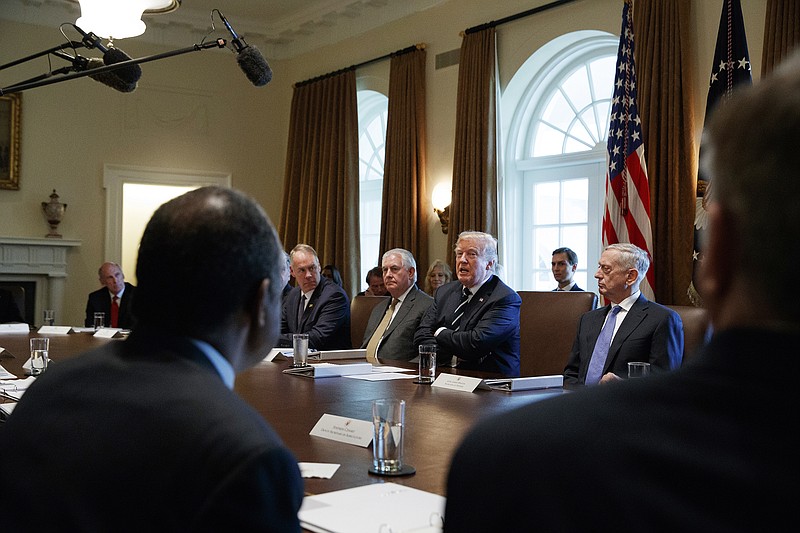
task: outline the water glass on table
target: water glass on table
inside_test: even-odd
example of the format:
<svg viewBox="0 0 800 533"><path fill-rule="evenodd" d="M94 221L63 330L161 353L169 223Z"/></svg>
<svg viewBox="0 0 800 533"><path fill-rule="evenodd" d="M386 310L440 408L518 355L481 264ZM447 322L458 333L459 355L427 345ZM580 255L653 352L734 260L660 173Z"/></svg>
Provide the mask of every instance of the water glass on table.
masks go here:
<svg viewBox="0 0 800 533"><path fill-rule="evenodd" d="M424 384L432 384L436 376L436 367L437 345L420 345L418 349L418 377L415 383Z"/></svg>
<svg viewBox="0 0 800 533"><path fill-rule="evenodd" d="M307 360L308 356L308 349L309 337L307 333L301 333L297 334L293 334L293 362L292 366L297 367L303 367L308 366Z"/></svg>
<svg viewBox="0 0 800 533"><path fill-rule="evenodd" d="M47 309L43 311L43 324L47 326L53 326L55 322L55 311L52 309Z"/></svg>
<svg viewBox="0 0 800 533"><path fill-rule="evenodd" d="M46 370L48 364L49 348L49 338L43 337L30 338L30 356L31 376L38 376Z"/></svg>
<svg viewBox="0 0 800 533"><path fill-rule="evenodd" d="M372 402L372 410L374 430L373 441L373 466L368 470L375 474L393 476L401 476L415 473L414 467L403 463L405 422L405 401L398 399L377 399Z"/></svg>
<svg viewBox="0 0 800 533"><path fill-rule="evenodd" d="M646 362L628 362L628 379L646 377L650 372L650 364Z"/></svg>
<svg viewBox="0 0 800 533"><path fill-rule="evenodd" d="M93 321L94 329L97 330L103 328L105 325L105 312L95 312L93 316Z"/></svg>

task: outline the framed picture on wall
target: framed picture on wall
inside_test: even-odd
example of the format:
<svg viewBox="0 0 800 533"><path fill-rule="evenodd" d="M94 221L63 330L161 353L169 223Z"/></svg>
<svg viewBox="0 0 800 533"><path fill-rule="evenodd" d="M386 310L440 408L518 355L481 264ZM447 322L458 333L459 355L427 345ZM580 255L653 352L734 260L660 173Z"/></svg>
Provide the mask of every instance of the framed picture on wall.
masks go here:
<svg viewBox="0 0 800 533"><path fill-rule="evenodd" d="M21 104L21 94L11 94L0 96L0 189L19 190L20 130Z"/></svg>

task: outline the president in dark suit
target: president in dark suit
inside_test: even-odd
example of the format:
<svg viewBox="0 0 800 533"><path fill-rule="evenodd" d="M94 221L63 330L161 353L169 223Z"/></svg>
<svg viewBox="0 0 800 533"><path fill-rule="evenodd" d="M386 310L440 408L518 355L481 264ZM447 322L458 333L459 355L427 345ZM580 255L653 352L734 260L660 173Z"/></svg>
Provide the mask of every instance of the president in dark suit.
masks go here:
<svg viewBox="0 0 800 533"><path fill-rule="evenodd" d="M649 268L649 259L646 252L632 244L622 243L609 245L602 254L595 277L598 281L599 292L610 304L584 314L581 318L575 340L564 373L565 384L592 384L627 378L627 363L632 362L650 362L652 372L674 370L681 365L683 353L683 326L679 315L674 311L647 299L639 290L640 284ZM603 346L602 338L607 338L608 342Z"/></svg>
<svg viewBox="0 0 800 533"><path fill-rule="evenodd" d="M444 532L527 531L533 530L567 532L712 531L739 532L795 530L800 439L789 428L800 407L796 381L800 368L800 309L796 295L779 280L792 279L800 262L800 181L791 169L800 168L800 152L795 141L800 135L800 58L795 54L755 85L737 89L727 101L719 103L704 130L702 169L711 180L713 197L706 194L702 207L706 224L700 266L695 281L715 328L710 344L676 371L581 390L534 403L478 423L454 454L447 484ZM764 259L777 256L781 259L769 262L768 275L764 275Z"/></svg>
<svg viewBox="0 0 800 533"><path fill-rule="evenodd" d="M353 348L350 333L350 301L342 287L321 275L320 263L316 252L310 245L299 244L290 252L291 264L291 275L295 278L297 285L284 299L281 318L281 332L278 347L293 347L292 337L293 333L309 333L309 348L322 351Z"/></svg>
<svg viewBox="0 0 800 533"><path fill-rule="evenodd" d="M85 312L85 327L92 327L94 323L94 312L101 312L105 313L105 326L131 329L136 325L132 310L132 304L136 287L125 281L124 273L118 263L106 262L99 268L98 273L99 281L104 287L89 294ZM115 297L118 308L117 323L113 322L112 308Z"/></svg>
<svg viewBox="0 0 800 533"><path fill-rule="evenodd" d="M159 207L144 230L138 255L136 312L140 322L127 341L112 341L91 352L50 366L28 390L0 432L0 446L4 464L0 471L0 486L14 488L3 495L4 512L3 531L87 531L300 532L297 513L303 498L303 483L295 458L265 420L233 391L235 374L257 364L273 345L278 333L281 282L279 277L280 245L274 228L260 207L240 193L227 188L205 187L187 193ZM167 306L162 303L165 293L182 294Z"/></svg>
<svg viewBox="0 0 800 533"><path fill-rule="evenodd" d="M487 233L469 231L460 233L455 247L457 280L442 286L434 294L434 302L421 321L414 338L415 345L434 344L438 345L437 364L451 364L452 357L456 357L456 366L460 368L481 370L513 377L520 375L520 313L521 297L492 273L497 259L497 240Z"/></svg>
<svg viewBox="0 0 800 533"><path fill-rule="evenodd" d="M396 248L383 253L382 260L383 281L391 299L384 304L378 305L373 309L366 327L364 339L361 347L367 349L367 361L378 362L382 360L412 360L418 356L417 349L414 343L414 335L424 314L434 301L429 295L419 290L416 285L417 277L416 262L410 251L400 248Z"/></svg>

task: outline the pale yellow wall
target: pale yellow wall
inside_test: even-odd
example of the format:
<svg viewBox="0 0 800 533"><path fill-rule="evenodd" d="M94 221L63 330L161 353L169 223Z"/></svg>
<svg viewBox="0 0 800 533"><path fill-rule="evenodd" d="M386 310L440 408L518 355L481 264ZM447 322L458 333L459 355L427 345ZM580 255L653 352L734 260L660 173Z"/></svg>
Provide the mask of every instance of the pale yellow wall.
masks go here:
<svg viewBox="0 0 800 533"><path fill-rule="evenodd" d="M207 50L142 64L144 74L135 93L122 94L86 78L23 92L21 164L21 191L0 191L0 236L42 237L48 231L39 206L55 187L68 208L60 229L65 238L82 240L82 247L70 252L66 290L65 322L80 324L87 292L97 288L96 269L105 258L103 249L105 208L102 181L104 164L115 164L231 173L233 186L242 189L260 201L277 225L279 220L292 83L333 71L421 42L427 43L428 171L430 186L451 178L458 67L435 70L435 55L460 47L459 31L546 3L527 0L451 0L405 20L288 61L269 60L275 76L269 85L257 89L248 82L228 50ZM557 35L583 29L596 29L619 34L622 0L580 0L571 4L502 26L498 29L501 82L503 86L532 52ZM685 66L694 73L698 141L722 0L700 0L693 3L694 62ZM63 42L57 30L0 21L0 65ZM759 73L765 9L765 0L742 0L755 79ZM0 86L4 87L46 71L44 63L37 63L0 71ZM143 44L131 39L117 44L134 58L174 49ZM445 238L433 216L430 226L430 257L446 257ZM388 62L370 67L367 74L379 82L388 77Z"/></svg>

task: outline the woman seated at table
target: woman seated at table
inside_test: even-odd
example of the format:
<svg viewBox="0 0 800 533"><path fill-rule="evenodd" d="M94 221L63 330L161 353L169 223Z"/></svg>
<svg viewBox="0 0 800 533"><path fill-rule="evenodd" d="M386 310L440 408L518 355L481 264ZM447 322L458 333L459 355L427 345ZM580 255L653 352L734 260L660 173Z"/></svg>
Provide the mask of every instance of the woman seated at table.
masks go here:
<svg viewBox="0 0 800 533"><path fill-rule="evenodd" d="M424 288L425 292L432 296L437 288L453 280L452 272L448 264L438 259L430 265L425 278L425 284Z"/></svg>

